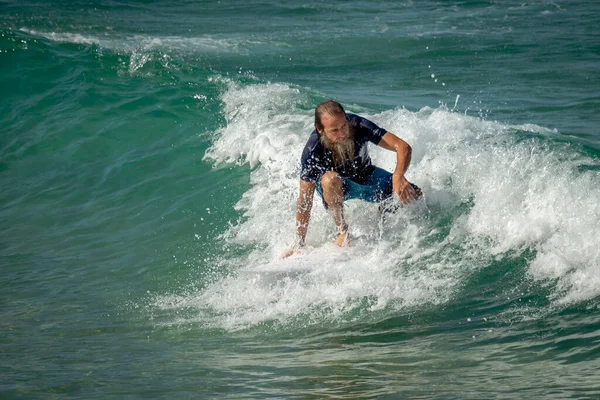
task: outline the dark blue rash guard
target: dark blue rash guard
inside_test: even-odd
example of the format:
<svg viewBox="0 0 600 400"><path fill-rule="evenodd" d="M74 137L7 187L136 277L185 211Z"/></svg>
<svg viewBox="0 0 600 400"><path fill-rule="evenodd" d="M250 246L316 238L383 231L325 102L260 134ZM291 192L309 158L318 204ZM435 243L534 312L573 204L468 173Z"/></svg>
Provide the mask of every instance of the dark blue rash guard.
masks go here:
<svg viewBox="0 0 600 400"><path fill-rule="evenodd" d="M378 144L387 131L379 127L371 121L357 115L346 113L350 130L353 132L355 141L354 158L353 162L349 160L339 166L334 166L332 152L324 147L319 138L319 135L316 130L312 132L306 144L302 154L301 163L301 173L300 178L305 181L317 183L325 172L333 170L341 176L361 184L367 180L374 170L367 148L367 142L369 141L376 145Z"/></svg>

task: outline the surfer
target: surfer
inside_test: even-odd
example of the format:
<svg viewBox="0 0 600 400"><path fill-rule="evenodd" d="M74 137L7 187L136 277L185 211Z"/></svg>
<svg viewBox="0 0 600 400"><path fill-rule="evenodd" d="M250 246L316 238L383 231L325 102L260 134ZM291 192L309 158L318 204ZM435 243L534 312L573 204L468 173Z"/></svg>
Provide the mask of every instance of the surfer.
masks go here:
<svg viewBox="0 0 600 400"><path fill-rule="evenodd" d="M322 199L325 208L331 211L337 230L336 245L343 246L348 243L348 225L344 219L343 202L350 199L360 199L371 202L380 202L395 194L403 204L408 204L419 198L422 194L420 189L404 177L411 160L411 148L405 141L368 120L355 114L346 113L341 104L329 99L315 107L315 129L309 137L302 154L301 161L300 188L296 211L297 242L294 248L285 253L283 257L287 257L298 252L303 247L309 223L315 189ZM397 165L393 174L373 165L367 150L367 141L397 153Z"/></svg>

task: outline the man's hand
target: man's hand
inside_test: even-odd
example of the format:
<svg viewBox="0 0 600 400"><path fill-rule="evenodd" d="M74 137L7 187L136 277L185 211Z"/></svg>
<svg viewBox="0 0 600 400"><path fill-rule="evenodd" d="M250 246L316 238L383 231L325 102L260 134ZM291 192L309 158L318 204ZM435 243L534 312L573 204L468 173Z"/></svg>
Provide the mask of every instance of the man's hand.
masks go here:
<svg viewBox="0 0 600 400"><path fill-rule="evenodd" d="M397 173L394 173L392 177L392 184L394 193L398 196L398 198L404 205L408 205L420 197L423 194L419 191L417 192L410 183L404 176Z"/></svg>
<svg viewBox="0 0 600 400"><path fill-rule="evenodd" d="M289 257L293 255L299 254L301 252L301 248L297 247L293 247L295 248L289 250L283 254L280 258L280 259L284 259Z"/></svg>

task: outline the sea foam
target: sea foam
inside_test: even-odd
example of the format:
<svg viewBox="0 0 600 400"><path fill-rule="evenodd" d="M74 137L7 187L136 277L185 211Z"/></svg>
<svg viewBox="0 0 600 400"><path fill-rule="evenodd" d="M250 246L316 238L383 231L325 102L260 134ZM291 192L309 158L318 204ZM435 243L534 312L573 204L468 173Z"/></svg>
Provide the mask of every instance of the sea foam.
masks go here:
<svg viewBox="0 0 600 400"><path fill-rule="evenodd" d="M39 31L21 27L21 31L31 35L45 38L57 42L92 45L93 44L116 51L149 50L208 52L238 52L245 48L261 44L260 40L206 36L195 37L171 36L131 35L120 35L112 32L102 35L98 34L94 35L69 32L55 32Z"/></svg>
<svg viewBox="0 0 600 400"><path fill-rule="evenodd" d="M324 319L348 320L366 312L402 310L447 302L465 280L504 256L517 257L527 249L534 255L527 265L528 277L553 285L550 301L555 305L584 301L600 295L600 239L597 234L600 223L600 175L592 170L580 172L579 165L598 165L599 161L585 157L569 146L541 139L557 132L534 124L509 125L448 111L445 107L412 111L400 108L364 116L406 140L413 148L412 164L406 176L424 189L425 199L388 217L381 225L374 205L358 201L347 202L346 213L354 241L350 249L336 249L331 243L334 233L333 222L316 196L307 239L308 248L301 255L280 261L279 256L293 245L295 228L295 202L298 190L299 159L307 137L312 128L312 107L302 90L283 84L239 84L219 77L226 85L222 98L226 125L215 133L212 147L207 151L204 159L213 163L251 166L251 186L235 206L244 217L223 233L223 240L254 248L244 258L229 258L224 252L222 261L230 272L195 294L158 298L159 308L194 307L202 311L202 323L228 329L237 329L269 321L284 323L301 318L306 324ZM371 145L370 150L375 164L392 171L395 165L395 154Z"/></svg>
<svg viewBox="0 0 600 400"><path fill-rule="evenodd" d="M111 32L91 34L85 33L39 31L21 27L20 31L32 36L45 38L54 42L97 46L102 50L109 50L116 53L129 56L127 67L128 73L135 74L150 60L156 58L165 66L170 66L169 59L174 56L189 55L243 53L262 44L259 39L253 39L234 37L201 36L197 37L172 36L130 35ZM270 45L278 46L277 42Z"/></svg>

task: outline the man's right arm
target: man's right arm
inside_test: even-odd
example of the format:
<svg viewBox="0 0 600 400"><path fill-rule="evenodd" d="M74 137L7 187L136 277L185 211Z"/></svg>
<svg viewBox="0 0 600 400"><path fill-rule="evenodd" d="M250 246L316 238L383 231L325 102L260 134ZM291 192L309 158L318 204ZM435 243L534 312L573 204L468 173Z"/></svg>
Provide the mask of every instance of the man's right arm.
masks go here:
<svg viewBox="0 0 600 400"><path fill-rule="evenodd" d="M300 248L304 245L310 218L310 214L312 207L314 191L316 186L315 183L300 179L300 191L297 203L296 219L297 233L297 238L295 246L290 250L289 250L280 258L286 258L300 252Z"/></svg>
<svg viewBox="0 0 600 400"><path fill-rule="evenodd" d="M296 220L297 232L297 247L300 247L304 245L310 219L310 215L312 207L314 193L316 185L314 182L311 182L300 179L300 190L297 202Z"/></svg>

